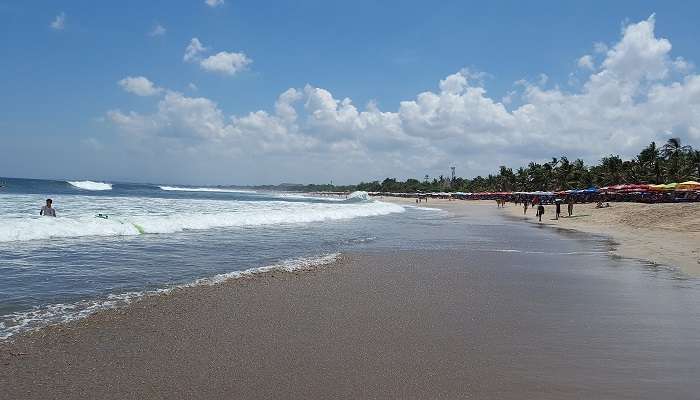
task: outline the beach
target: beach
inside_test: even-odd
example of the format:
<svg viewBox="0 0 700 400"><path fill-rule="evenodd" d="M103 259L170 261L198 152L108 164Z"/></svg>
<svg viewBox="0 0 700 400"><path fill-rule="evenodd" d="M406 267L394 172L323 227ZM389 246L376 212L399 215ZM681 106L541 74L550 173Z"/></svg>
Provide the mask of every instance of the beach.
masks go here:
<svg viewBox="0 0 700 400"><path fill-rule="evenodd" d="M561 229L571 230L609 237L614 243L611 253L617 256L641 260L659 265L677 268L691 276L700 276L700 203L671 203L649 204L626 202L612 203L606 208L596 208L596 204L575 204L573 217L567 217L567 204L561 204L562 213L559 220L555 219L555 205L546 205L542 221L538 222L534 209L530 206L524 215L522 206L509 202L498 212L524 222L533 223ZM431 199L426 202L421 202L416 206L442 208L456 215L463 214L465 206L497 207L495 201L485 200L469 201L438 199ZM416 205L415 199L408 198L384 197L383 200L401 204Z"/></svg>
<svg viewBox="0 0 700 400"><path fill-rule="evenodd" d="M643 260L657 264L679 268L684 272L693 276L700 276L700 203L668 203L654 204L628 203L611 203L609 208L596 208L596 204L575 204L573 217L567 217L567 204L562 204L562 218L555 220L555 207L551 205L545 206L545 212L541 224L564 229L571 229L583 232L608 236L615 242L614 255ZM516 206L512 203L508 203L503 210L514 217L530 222L537 222L534 209L530 208L524 216L522 206Z"/></svg>
<svg viewBox="0 0 700 400"><path fill-rule="evenodd" d="M582 234L539 229L507 218L493 203L430 202L425 206L446 208L450 217L424 221L445 235L431 233L430 240L444 240L449 246L430 244L414 250L384 248L344 252L336 262L300 271L259 273L213 285L184 287L162 295L148 296L125 307L102 311L83 319L22 334L0 344L0 384L7 399L54 398L69 399L92 398L453 398L548 399L585 398L693 398L697 394L700 318L697 307L700 296L696 280L680 281L672 273L609 257L606 241ZM450 232L472 232L473 236L450 236ZM466 240L456 247L450 240Z"/></svg>

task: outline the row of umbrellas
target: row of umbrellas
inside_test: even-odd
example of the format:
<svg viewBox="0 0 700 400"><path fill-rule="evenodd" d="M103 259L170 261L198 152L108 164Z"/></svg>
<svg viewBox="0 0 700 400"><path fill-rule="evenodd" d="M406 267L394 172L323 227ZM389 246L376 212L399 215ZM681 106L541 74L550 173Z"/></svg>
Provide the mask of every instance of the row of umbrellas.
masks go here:
<svg viewBox="0 0 700 400"><path fill-rule="evenodd" d="M657 191L696 191L700 190L700 182L694 181L687 181L680 183L656 184L628 184L603 187L598 190L602 191L623 192L634 192Z"/></svg>
<svg viewBox="0 0 700 400"><path fill-rule="evenodd" d="M547 196L581 194L610 193L629 193L652 192L683 191L700 191L700 182L694 181L688 181L680 183L658 184L623 184L603 187L599 188L595 187L554 192L546 191L518 192L483 192L477 193L459 192L447 193L449 192L429 193L384 193L397 196L413 196L417 195L428 196L467 196L478 195L482 196L495 195L509 195L514 194L518 195ZM379 192L371 192L370 195L377 195L382 194Z"/></svg>

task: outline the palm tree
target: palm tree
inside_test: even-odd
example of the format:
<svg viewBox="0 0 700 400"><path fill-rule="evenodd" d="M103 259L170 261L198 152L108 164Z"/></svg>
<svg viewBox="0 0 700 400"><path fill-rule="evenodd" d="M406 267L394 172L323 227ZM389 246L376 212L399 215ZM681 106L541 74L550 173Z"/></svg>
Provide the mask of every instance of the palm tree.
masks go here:
<svg viewBox="0 0 700 400"><path fill-rule="evenodd" d="M692 146L682 145L680 138L670 138L665 145L661 148L661 153L664 158L669 159L673 157L676 157L682 154L691 150Z"/></svg>
<svg viewBox="0 0 700 400"><path fill-rule="evenodd" d="M661 183L661 161L660 152L654 141L652 142L646 148L641 151L637 158L640 164L641 169L646 177L647 181L649 177L653 177L654 183L658 184Z"/></svg>
<svg viewBox="0 0 700 400"><path fill-rule="evenodd" d="M666 162L666 177L668 181L675 182L682 180L684 176L684 156L692 150L692 147L682 145L680 138L670 138L662 148L661 153Z"/></svg>
<svg viewBox="0 0 700 400"><path fill-rule="evenodd" d="M695 179L700 180L700 150L693 150L689 152L690 158L689 156L690 160L694 165L695 166L691 166L691 172L694 168L695 178Z"/></svg>

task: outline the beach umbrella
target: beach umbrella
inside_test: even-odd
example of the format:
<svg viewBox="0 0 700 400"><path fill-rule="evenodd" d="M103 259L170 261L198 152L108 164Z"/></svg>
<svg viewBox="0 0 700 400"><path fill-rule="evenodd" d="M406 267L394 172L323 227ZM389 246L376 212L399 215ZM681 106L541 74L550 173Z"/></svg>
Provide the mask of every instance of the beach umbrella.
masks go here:
<svg viewBox="0 0 700 400"><path fill-rule="evenodd" d="M649 185L651 190L666 191L674 190L678 184L676 183L670 183L668 184Z"/></svg>
<svg viewBox="0 0 700 400"><path fill-rule="evenodd" d="M700 182L694 181L687 181L677 184L677 185L675 189L678 190L691 191L696 190L700 190Z"/></svg>
<svg viewBox="0 0 700 400"><path fill-rule="evenodd" d="M630 192L636 192L645 191L649 190L651 185L645 184L630 184L626 185L621 185L622 187L619 191Z"/></svg>

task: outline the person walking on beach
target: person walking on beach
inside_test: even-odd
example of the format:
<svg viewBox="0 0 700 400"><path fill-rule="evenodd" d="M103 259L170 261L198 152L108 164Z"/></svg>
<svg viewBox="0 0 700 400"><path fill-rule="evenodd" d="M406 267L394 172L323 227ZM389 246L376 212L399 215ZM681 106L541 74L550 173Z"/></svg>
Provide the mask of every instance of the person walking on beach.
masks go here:
<svg viewBox="0 0 700 400"><path fill-rule="evenodd" d="M555 202L555 219L558 220L561 213L561 201L560 199L556 199Z"/></svg>
<svg viewBox="0 0 700 400"><path fill-rule="evenodd" d="M542 220L542 215L544 214L545 210L544 206L541 204L540 203L537 207L537 210L536 215L538 218L539 222L543 221Z"/></svg>
<svg viewBox="0 0 700 400"><path fill-rule="evenodd" d="M46 199L46 205L41 208L40 215L45 216L47 216L56 217L56 213L54 208L52 208L52 199L48 198L50 199Z"/></svg>
<svg viewBox="0 0 700 400"><path fill-rule="evenodd" d="M525 215L527 214L528 207L528 203L529 202L525 201L523 203L524 216Z"/></svg>
<svg viewBox="0 0 700 400"><path fill-rule="evenodd" d="M571 217L573 216L574 202L574 201L573 197L569 197L567 206L568 216Z"/></svg>

